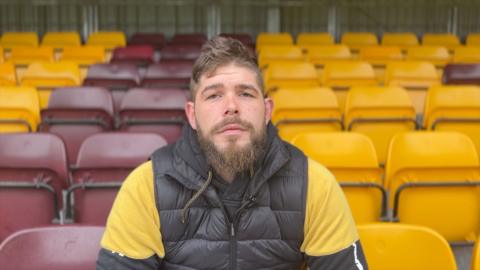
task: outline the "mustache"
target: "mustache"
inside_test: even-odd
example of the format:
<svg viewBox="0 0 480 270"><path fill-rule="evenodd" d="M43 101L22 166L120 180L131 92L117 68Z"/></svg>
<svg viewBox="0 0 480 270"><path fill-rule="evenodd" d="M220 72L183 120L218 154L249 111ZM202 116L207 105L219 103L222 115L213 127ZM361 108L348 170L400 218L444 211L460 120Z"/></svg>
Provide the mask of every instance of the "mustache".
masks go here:
<svg viewBox="0 0 480 270"><path fill-rule="evenodd" d="M235 116L235 117L226 118L219 123L215 125L212 129L212 133L217 133L221 131L224 127L231 124L235 124L241 126L241 128L242 128L249 131L253 130L253 125L250 123L239 118L240 117Z"/></svg>

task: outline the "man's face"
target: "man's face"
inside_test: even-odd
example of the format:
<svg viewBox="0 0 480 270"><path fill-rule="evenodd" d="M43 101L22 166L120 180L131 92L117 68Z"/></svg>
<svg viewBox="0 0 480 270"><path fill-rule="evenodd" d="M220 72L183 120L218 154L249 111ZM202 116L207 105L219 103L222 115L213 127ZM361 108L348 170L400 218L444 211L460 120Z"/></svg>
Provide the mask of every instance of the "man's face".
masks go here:
<svg viewBox="0 0 480 270"><path fill-rule="evenodd" d="M199 134L205 140L213 144L217 151L221 153L229 152L244 149L251 147L254 139L260 136L264 136L266 124L270 121L273 104L270 99L264 99L261 89L257 82L255 73L248 68L232 64L217 68L211 75L202 75L197 85L197 90L195 96L194 102L188 102L185 107L186 113L190 124Z"/></svg>

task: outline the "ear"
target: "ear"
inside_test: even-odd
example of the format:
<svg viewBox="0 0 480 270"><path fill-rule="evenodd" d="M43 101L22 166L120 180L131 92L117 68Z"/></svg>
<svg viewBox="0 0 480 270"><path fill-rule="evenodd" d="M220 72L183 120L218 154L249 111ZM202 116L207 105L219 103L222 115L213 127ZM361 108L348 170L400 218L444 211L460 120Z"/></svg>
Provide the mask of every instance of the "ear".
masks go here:
<svg viewBox="0 0 480 270"><path fill-rule="evenodd" d="M195 106L194 102L190 101L189 101L185 103L185 112L189 123L194 130L196 130L197 129L196 124L195 110Z"/></svg>
<svg viewBox="0 0 480 270"><path fill-rule="evenodd" d="M265 124L268 124L271 119L274 106L274 103L272 99L268 97L264 99L265 107Z"/></svg>

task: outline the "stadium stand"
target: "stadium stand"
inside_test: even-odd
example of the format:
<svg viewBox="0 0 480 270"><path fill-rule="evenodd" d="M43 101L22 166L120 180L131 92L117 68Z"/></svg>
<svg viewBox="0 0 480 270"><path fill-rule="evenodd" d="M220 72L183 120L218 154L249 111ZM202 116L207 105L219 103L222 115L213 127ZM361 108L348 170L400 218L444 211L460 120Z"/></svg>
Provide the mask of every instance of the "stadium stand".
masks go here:
<svg viewBox="0 0 480 270"><path fill-rule="evenodd" d="M358 226L358 230L369 268L373 270L387 269L398 270L402 269L417 270L431 269L446 270L456 270L457 268L452 250L445 239L435 231L426 227L400 224L374 223L376 224L367 224Z"/></svg>
<svg viewBox="0 0 480 270"><path fill-rule="evenodd" d="M4 270L25 270L29 269L46 270L61 270L65 269L76 270L95 269L96 261L100 247L100 240L104 231L104 227L82 226L70 226L60 227L56 227L49 227L28 229L17 232L0 245L0 264Z"/></svg>
<svg viewBox="0 0 480 270"><path fill-rule="evenodd" d="M379 167L374 146L367 136L353 132L302 132L291 140L292 144L300 148L306 155L324 165L333 173L340 184L346 196L357 224L361 224L373 222L377 222L386 217L386 193L383 187L382 178L382 169Z"/></svg>

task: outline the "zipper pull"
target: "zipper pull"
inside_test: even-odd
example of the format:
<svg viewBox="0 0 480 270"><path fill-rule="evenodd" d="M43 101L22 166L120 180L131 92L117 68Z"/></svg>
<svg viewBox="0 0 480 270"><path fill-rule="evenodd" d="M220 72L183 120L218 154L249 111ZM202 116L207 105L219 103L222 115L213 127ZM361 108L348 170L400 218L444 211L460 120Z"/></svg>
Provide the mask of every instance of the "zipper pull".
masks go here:
<svg viewBox="0 0 480 270"><path fill-rule="evenodd" d="M234 237L235 235L235 230L234 225L235 224L231 223L231 229L230 227L231 231L231 236Z"/></svg>

